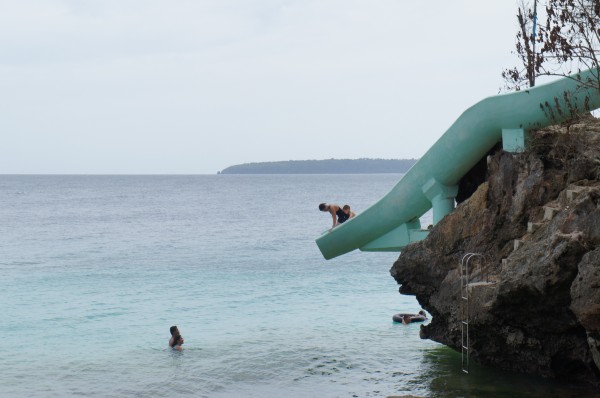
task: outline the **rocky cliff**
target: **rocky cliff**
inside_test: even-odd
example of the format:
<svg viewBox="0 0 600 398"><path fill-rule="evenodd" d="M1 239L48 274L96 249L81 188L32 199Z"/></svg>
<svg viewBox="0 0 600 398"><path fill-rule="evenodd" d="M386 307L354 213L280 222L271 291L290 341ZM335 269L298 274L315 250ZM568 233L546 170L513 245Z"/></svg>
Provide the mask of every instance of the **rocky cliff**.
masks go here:
<svg viewBox="0 0 600 398"><path fill-rule="evenodd" d="M477 184L460 184L473 189L459 194L464 200L455 210L434 227L427 239L407 246L391 269L391 275L399 282L401 294L415 295L422 306L433 315L432 323L421 328L421 336L442 343L460 351L462 310L460 268L461 260L466 253L480 253L470 263L469 310L471 359L477 362L510 370L561 379L578 380L600 387L600 121L589 116L580 120L533 133L526 153L512 154L498 149L481 162L486 169L472 174L484 176Z"/></svg>

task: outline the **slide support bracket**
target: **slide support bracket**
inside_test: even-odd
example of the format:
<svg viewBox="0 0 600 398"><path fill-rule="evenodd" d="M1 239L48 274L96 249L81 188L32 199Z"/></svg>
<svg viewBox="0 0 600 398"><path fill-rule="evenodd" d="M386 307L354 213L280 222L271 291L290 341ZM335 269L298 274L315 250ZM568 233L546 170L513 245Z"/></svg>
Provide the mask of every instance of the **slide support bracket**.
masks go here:
<svg viewBox="0 0 600 398"><path fill-rule="evenodd" d="M529 135L527 131L521 128L516 129L502 129L502 136L503 150L507 152L516 153L520 153L524 152L528 143L529 139Z"/></svg>
<svg viewBox="0 0 600 398"><path fill-rule="evenodd" d="M423 192L430 202L431 202L433 210L433 224L436 224L454 209L455 200L458 190L458 186L454 185L450 186L439 183L435 178L431 178L422 187Z"/></svg>

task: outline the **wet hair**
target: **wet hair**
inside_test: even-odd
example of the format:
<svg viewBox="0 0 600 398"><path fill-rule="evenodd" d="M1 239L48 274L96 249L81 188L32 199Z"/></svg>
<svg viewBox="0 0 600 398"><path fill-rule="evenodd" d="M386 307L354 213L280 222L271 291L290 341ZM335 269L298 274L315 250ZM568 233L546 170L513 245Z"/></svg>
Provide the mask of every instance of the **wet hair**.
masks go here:
<svg viewBox="0 0 600 398"><path fill-rule="evenodd" d="M320 204L319 205L319 210L321 211L325 211L327 206L326 203L322 203Z"/></svg>
<svg viewBox="0 0 600 398"><path fill-rule="evenodd" d="M418 314L426 317L426 313L422 310L421 309L418 313Z"/></svg>
<svg viewBox="0 0 600 398"><path fill-rule="evenodd" d="M170 328L170 332L171 336L174 336L176 331L177 333L178 331L178 330L177 326L171 326Z"/></svg>
<svg viewBox="0 0 600 398"><path fill-rule="evenodd" d="M350 206L347 204L343 206L343 210L350 210Z"/></svg>

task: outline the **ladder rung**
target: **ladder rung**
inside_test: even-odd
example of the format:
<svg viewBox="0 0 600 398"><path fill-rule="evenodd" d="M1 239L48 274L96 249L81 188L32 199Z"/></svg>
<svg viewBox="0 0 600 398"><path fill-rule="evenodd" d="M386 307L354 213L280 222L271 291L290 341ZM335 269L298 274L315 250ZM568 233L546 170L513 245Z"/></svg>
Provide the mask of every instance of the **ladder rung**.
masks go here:
<svg viewBox="0 0 600 398"><path fill-rule="evenodd" d="M467 321L462 321L462 325L463 324L468 326L469 322Z"/></svg>
<svg viewBox="0 0 600 398"><path fill-rule="evenodd" d="M462 348L468 351L468 347L467 347L463 345Z"/></svg>

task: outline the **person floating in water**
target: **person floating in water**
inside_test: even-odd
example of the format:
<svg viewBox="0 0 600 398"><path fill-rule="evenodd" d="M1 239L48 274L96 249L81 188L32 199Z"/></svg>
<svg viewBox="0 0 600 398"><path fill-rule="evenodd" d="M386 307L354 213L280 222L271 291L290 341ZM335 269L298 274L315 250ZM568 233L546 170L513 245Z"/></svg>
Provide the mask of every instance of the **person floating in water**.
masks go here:
<svg viewBox="0 0 600 398"><path fill-rule="evenodd" d="M169 345L172 349L180 351L183 349L182 345L184 344L184 340L179 331L177 326L171 326L170 330L171 336L170 340L169 341Z"/></svg>
<svg viewBox="0 0 600 398"><path fill-rule="evenodd" d="M405 324L409 324L413 322L423 322L427 320L427 315L424 310L420 310L417 314L408 314L402 313L396 314L392 317L394 322L402 323Z"/></svg>
<svg viewBox="0 0 600 398"><path fill-rule="evenodd" d="M408 314L404 314L402 319L402 323L404 324L408 324L414 322L422 322L426 320L427 320L427 316L425 312L421 309L416 315Z"/></svg>
<svg viewBox="0 0 600 398"><path fill-rule="evenodd" d="M349 205L345 205L343 208L336 204L321 203L319 206L319 210L325 212L329 212L332 216L333 223L331 229L343 223L349 219L355 216L355 213L351 211Z"/></svg>

